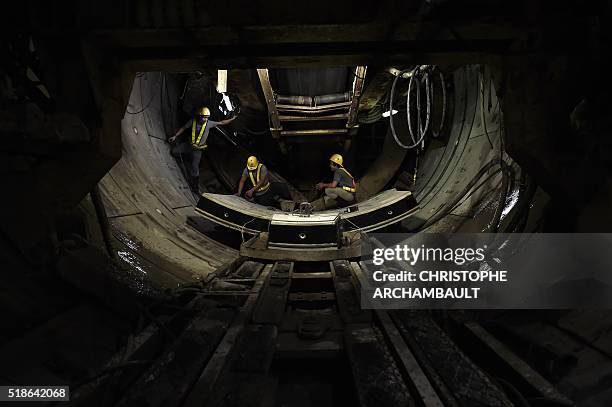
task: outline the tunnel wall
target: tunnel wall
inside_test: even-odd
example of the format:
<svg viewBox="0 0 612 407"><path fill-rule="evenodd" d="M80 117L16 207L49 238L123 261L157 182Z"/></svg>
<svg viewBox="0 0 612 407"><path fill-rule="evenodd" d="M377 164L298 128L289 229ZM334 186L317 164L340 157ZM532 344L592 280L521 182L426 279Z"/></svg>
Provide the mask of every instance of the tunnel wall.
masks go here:
<svg viewBox="0 0 612 407"><path fill-rule="evenodd" d="M363 176L358 179L357 200L361 202L381 192L399 170L407 154L408 150L399 147L396 143L390 130L388 128L383 144L382 151ZM396 127L400 134L406 134L408 130L407 125L402 122L398 122Z"/></svg>
<svg viewBox="0 0 612 407"><path fill-rule="evenodd" d="M155 285L166 287L173 287L180 283L204 278L215 269L237 257L236 251L205 236L186 225L187 217L195 216L193 206L197 198L191 193L175 159L171 156L166 134L172 132L178 127L175 118L181 89L172 81L172 77L162 73L151 72L136 75L126 113L121 123L122 133L122 158L102 180L99 185L100 193L112 233L117 257L139 271Z"/></svg>
<svg viewBox="0 0 612 407"><path fill-rule="evenodd" d="M195 196L190 192L176 161L170 154L166 134L174 131L179 125L175 120L180 89L169 77L159 73L138 74L134 82L127 111L122 123L123 157L99 184L101 195L120 258L161 286L174 286L182 282L204 278L215 269L237 257L236 251L205 236L186 225L187 217L194 215ZM500 108L488 70L484 68L484 88L481 90L481 67L474 65L456 69L452 75L452 112L448 112L448 138L446 143L432 142L422 155L414 193L421 209L402 224L410 229L432 217L461 192L478 171L489 161L500 156L499 118ZM464 224L487 199L492 200L501 183L501 174L493 176L470 195L450 214L433 226L430 230L455 230ZM384 172L386 181L390 167L395 172L406 152L398 146L394 146L386 140L385 154L373 164L370 173L377 173L376 168ZM226 164L238 167L239 157L231 154L222 159ZM490 221L496 201L483 212ZM386 162L386 168L375 163ZM405 124L398 129L405 132ZM480 107L484 100L484 112Z"/></svg>
<svg viewBox="0 0 612 407"><path fill-rule="evenodd" d="M468 65L455 70L450 78L452 81L453 109L446 125L450 126L447 143L441 146L437 143L431 143L420 159L414 194L421 208L413 217L405 222L405 226L412 229L419 223L437 214L445 205L459 194L483 166L493 159L500 157L500 128L501 110L490 72L487 68L479 65ZM454 231L469 218L473 217L478 207L482 206L483 202L498 195L490 193L499 190L501 183L501 176L499 172L482 185L464 200L458 207L442 220L431 227L429 231ZM490 217L497 204L491 201L488 210L482 212ZM503 156L508 163L513 163L509 157ZM481 88L481 73L484 81ZM486 180L487 174L481 179Z"/></svg>

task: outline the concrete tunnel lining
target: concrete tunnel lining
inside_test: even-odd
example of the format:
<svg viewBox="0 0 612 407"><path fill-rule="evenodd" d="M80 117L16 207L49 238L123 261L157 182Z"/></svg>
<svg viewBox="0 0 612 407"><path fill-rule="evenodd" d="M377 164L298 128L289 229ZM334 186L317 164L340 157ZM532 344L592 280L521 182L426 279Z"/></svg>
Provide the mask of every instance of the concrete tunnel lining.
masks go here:
<svg viewBox="0 0 612 407"><path fill-rule="evenodd" d="M468 65L455 70L452 75L452 84L454 91L454 108L449 125L448 142L443 146L430 146L424 154L417 178L414 194L422 210L413 218L405 221L406 227L411 228L416 218L427 219L439 211L460 192L486 163L501 156L502 142L500 124L503 116L490 69L476 65ZM501 182L502 174L497 174L482 185L479 190L469 196L448 216L432 227L429 231L453 231L465 216L482 202L484 192L497 190ZM515 169L515 174L520 174L520 168L505 154L502 158ZM504 208L506 215L510 208ZM509 196L516 195L515 190Z"/></svg>
<svg viewBox="0 0 612 407"><path fill-rule="evenodd" d="M121 248L118 252L120 258L142 272L155 286L172 287L187 282L200 279L239 256L237 251L191 228L186 223L188 217L197 216L193 209L197 199L190 191L176 160L171 155L165 135L180 126L175 119L180 88L162 72L139 73L134 81L126 113L121 123L123 148L122 158L100 182L100 192L113 235ZM421 209L402 223L410 229L440 211L447 202L457 195L485 163L499 155L500 137L499 121L501 113L490 72L484 68L484 89L480 89L481 81L481 66L463 66L446 77L452 82L453 112L447 112L448 140L444 145L429 146L422 157L414 193ZM359 182L368 197L377 193L399 172L406 169L401 166L407 151L396 146L388 131L382 153ZM457 229L465 220L464 216L481 203L484 191L498 188L502 177L498 174L490 179L456 208L453 216L448 216L431 229L440 231ZM485 96L484 118L488 135L484 133L480 100Z"/></svg>
<svg viewBox="0 0 612 407"><path fill-rule="evenodd" d="M136 263L151 279L153 284L172 287L184 282L202 278L237 256L236 251L209 238L186 225L187 217L194 215L195 198L191 193L174 158L170 155L164 123L162 91L168 88L174 97L168 98L174 105L178 101L177 90L172 84L162 87L163 73L147 73L135 79L127 108L128 112L141 112L137 114L126 113L121 123L123 148L121 159L100 182L100 190L112 231L119 244L124 246L124 261Z"/></svg>
<svg viewBox="0 0 612 407"><path fill-rule="evenodd" d="M394 188L412 190L422 208L409 219L383 231L498 232L491 222L502 213L501 233L483 239L505 240L509 231L525 243L526 234L605 232L609 217L612 144L606 136L610 101L600 83L607 70L600 59L610 35L607 5L469 2L378 3L362 7L324 3L279 3L206 5L189 1L176 4L138 1L114 8L112 3L22 3L10 19L16 28L8 30L0 84L5 118L5 208L3 212L2 343L0 375L7 386L69 385L70 404L81 405L294 405L475 405L571 404L611 405L612 348L603 335L612 327L612 313L597 309L493 310L366 310L356 283L366 268L354 265L360 258L331 249L340 260L275 257L234 250L241 235L199 218L179 164L168 154L167 135L188 119L176 119L205 101L195 92L189 103L179 101L184 78L200 78L207 88L218 69L241 67L246 87L235 80L227 86L250 96L250 106L241 96L242 118L226 129L243 151L234 150L218 132L213 132L212 158L202 162L201 188L212 193L229 193L248 153L255 152L312 200L311 186L328 173L325 162L334 147L342 151L341 143L289 141L294 154L281 155L267 130L265 105L254 107L260 100L255 68L269 66L271 71L336 64L368 64L370 94L362 95L360 128L344 158L359 180L360 199ZM399 148L388 132L387 118L372 124L385 111L391 66L402 69L414 59L441 67L449 84L448 127L441 139L428 138L413 185L414 153ZM507 149L514 175L504 203L499 202L509 174L493 167L464 195L482 166L499 158L507 128ZM562 298L576 299L581 288L594 301L594 291L570 274ZM522 288L515 278L510 285L528 292L545 272L537 268ZM497 77L494 88L487 68L469 64L487 62ZM426 245L442 243L435 236L417 235ZM499 258L486 258L480 269L494 269ZM402 141L409 142L404 124L399 124ZM405 101L405 80L397 98ZM605 257L606 244L596 250Z"/></svg>

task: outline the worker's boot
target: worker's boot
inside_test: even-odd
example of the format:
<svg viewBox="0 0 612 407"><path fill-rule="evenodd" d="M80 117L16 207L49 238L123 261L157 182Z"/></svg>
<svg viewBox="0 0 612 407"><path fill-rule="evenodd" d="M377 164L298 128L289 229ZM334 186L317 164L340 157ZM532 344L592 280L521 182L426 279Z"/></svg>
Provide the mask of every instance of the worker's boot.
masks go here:
<svg viewBox="0 0 612 407"><path fill-rule="evenodd" d="M295 208L295 202L290 200L280 199L279 198L279 203L282 211L285 212L293 212Z"/></svg>
<svg viewBox="0 0 612 407"><path fill-rule="evenodd" d="M355 202L353 201L347 201L340 197L336 198L337 203L337 207L342 208L352 205Z"/></svg>
<svg viewBox="0 0 612 407"><path fill-rule="evenodd" d="M327 196L326 196L323 198L325 209L330 209L337 208L338 206L338 202L334 199Z"/></svg>
<svg viewBox="0 0 612 407"><path fill-rule="evenodd" d="M325 206L324 200L322 197L311 202L312 208L312 209L314 212L318 211L322 211L326 209Z"/></svg>

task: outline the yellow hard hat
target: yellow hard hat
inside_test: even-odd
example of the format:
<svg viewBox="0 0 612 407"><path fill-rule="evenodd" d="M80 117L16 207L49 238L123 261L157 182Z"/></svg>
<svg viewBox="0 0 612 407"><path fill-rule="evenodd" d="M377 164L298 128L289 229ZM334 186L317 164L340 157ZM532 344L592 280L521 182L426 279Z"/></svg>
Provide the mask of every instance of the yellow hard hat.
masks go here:
<svg viewBox="0 0 612 407"><path fill-rule="evenodd" d="M344 165L343 164L343 157L339 154L334 154L330 157L330 161L340 166Z"/></svg>
<svg viewBox="0 0 612 407"><path fill-rule="evenodd" d="M255 170L257 167L259 163L258 159L254 156L250 156L247 160L247 168L250 170Z"/></svg>
<svg viewBox="0 0 612 407"><path fill-rule="evenodd" d="M203 106L203 107L198 108L196 112L198 115L205 116L210 116L210 112L211 113L208 107Z"/></svg>

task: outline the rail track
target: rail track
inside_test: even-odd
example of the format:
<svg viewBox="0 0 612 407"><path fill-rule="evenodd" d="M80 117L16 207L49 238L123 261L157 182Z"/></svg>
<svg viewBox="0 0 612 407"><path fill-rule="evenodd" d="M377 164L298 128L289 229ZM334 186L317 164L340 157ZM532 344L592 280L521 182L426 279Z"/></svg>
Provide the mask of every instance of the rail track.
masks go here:
<svg viewBox="0 0 612 407"><path fill-rule="evenodd" d="M443 329L438 316L426 311L410 311L362 310L359 304L361 269L358 263L343 260L330 262L279 262L267 263L243 259L227 267L206 283L184 288L178 293L185 304L174 314L159 320L133 340L129 350L121 349L113 362L95 378L73 390L73 405L164 406L317 406L352 405L365 407L420 406L500 406L529 405L528 398L558 405L574 405L546 380L479 324L448 319L453 330ZM171 339L161 348L153 345L160 332Z"/></svg>

